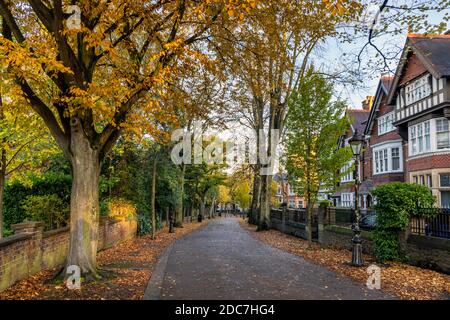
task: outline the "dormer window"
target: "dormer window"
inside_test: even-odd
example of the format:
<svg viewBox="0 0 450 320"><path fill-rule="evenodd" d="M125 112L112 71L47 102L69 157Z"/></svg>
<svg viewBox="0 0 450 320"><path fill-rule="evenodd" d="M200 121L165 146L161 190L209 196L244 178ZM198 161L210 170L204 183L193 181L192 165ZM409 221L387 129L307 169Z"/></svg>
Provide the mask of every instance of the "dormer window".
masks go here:
<svg viewBox="0 0 450 320"><path fill-rule="evenodd" d="M430 75L425 75L413 81L407 85L406 85L405 89L405 93L406 105L409 105L421 100L431 95L431 87L428 79Z"/></svg>

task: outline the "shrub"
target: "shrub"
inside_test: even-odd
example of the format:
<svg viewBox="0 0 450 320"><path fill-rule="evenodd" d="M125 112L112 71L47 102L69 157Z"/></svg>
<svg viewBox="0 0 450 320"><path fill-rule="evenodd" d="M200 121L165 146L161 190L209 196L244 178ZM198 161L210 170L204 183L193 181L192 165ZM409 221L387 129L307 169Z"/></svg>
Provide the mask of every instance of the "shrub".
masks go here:
<svg viewBox="0 0 450 320"><path fill-rule="evenodd" d="M10 229L11 224L14 224L22 222L26 219L32 219L22 206L23 200L30 196L36 196L57 195L59 199L63 202L66 207L69 207L70 202L71 184L71 178L69 175L50 172L39 176L31 176L30 178L31 184L27 184L17 180L11 182L6 185L4 200L4 220L6 230Z"/></svg>
<svg viewBox="0 0 450 320"><path fill-rule="evenodd" d="M323 200L319 202L319 207L324 208L331 207L333 206L333 202L330 200Z"/></svg>
<svg viewBox="0 0 450 320"><path fill-rule="evenodd" d="M39 196L28 196L23 202L22 200L21 206L30 220L37 221L44 221L44 230L50 230L60 228L67 225L69 220L69 208L66 203L55 194Z"/></svg>
<svg viewBox="0 0 450 320"><path fill-rule="evenodd" d="M102 215L112 218L121 218L130 219L136 217L136 206L132 202L122 198L110 198L102 201L101 207L101 211Z"/></svg>
<svg viewBox="0 0 450 320"><path fill-rule="evenodd" d="M374 206L377 213L377 225L373 235L374 245L374 251L378 261L383 262L389 260L401 260L406 259L402 251L398 238L399 231L404 231L408 227L410 214L423 212L418 208L434 206L435 198L427 187L416 184L397 182L392 183L384 184L372 190L372 194L376 197L377 204ZM434 214L431 211L430 215Z"/></svg>

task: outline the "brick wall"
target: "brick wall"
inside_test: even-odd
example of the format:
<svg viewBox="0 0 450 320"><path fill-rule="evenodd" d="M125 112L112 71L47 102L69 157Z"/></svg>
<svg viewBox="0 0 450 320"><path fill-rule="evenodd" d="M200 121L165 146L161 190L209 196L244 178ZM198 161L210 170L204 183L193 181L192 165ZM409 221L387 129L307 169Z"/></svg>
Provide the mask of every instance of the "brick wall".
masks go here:
<svg viewBox="0 0 450 320"><path fill-rule="evenodd" d="M378 136L378 117L379 117L388 113L394 111L394 107L387 105L387 97L383 96L382 100L381 100L376 118L373 121L372 131L370 133L370 142L369 146L366 150L364 157L365 164L364 177L366 179L372 179L374 187L385 183L398 181L402 182L406 179L405 173L396 173L386 174L374 175L373 168L374 167L373 162L372 146L385 142L402 140L402 139L398 132L398 129ZM407 149L405 146L402 148L403 156L403 164L404 172L406 167Z"/></svg>
<svg viewBox="0 0 450 320"><path fill-rule="evenodd" d="M407 171L410 172L422 170L442 168L450 168L450 154L438 154L436 155L424 156L416 158L408 159L407 162Z"/></svg>
<svg viewBox="0 0 450 320"><path fill-rule="evenodd" d="M20 224L12 226L15 231L15 235L0 240L0 291L4 290L19 280L23 279L44 269L56 267L63 263L67 255L69 243L69 229L65 228L48 232L42 232L43 228L42 223L38 222L25 222ZM99 238L98 249L101 250L113 246L118 243L136 236L137 224L136 220L130 220L114 221L108 220L106 221L101 221L99 228Z"/></svg>

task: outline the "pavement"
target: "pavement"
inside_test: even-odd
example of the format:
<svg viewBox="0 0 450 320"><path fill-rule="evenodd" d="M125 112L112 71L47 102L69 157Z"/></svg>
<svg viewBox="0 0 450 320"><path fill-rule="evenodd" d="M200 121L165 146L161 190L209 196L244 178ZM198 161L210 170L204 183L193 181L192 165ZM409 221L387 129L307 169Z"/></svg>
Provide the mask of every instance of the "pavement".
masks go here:
<svg viewBox="0 0 450 320"><path fill-rule="evenodd" d="M156 265L144 296L145 300L293 300L308 300L312 299L329 300L393 299L393 297L379 290L370 290L364 285L299 257L272 247L254 238L245 230L241 228L237 220L233 218L211 220L207 225L178 240L164 252Z"/></svg>

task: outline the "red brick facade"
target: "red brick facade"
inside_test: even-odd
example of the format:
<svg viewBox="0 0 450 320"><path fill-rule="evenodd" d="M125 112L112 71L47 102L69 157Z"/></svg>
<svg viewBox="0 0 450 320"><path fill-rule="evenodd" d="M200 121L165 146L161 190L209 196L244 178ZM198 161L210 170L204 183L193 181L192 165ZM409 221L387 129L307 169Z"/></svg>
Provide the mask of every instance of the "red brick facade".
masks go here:
<svg viewBox="0 0 450 320"><path fill-rule="evenodd" d="M421 170L425 170L443 168L450 168L450 154L436 154L438 155L424 156L412 158L407 160L407 171L412 172Z"/></svg>

